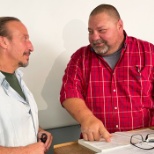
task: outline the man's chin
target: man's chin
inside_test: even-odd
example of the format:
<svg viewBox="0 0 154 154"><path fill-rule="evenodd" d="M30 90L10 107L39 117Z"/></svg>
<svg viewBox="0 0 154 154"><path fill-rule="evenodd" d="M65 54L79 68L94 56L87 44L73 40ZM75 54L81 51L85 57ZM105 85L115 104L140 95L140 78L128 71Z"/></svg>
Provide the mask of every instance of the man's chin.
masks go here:
<svg viewBox="0 0 154 154"><path fill-rule="evenodd" d="M108 51L106 50L99 50L101 49L97 50L99 49L94 49L95 53L97 53L97 54L102 56L107 54Z"/></svg>
<svg viewBox="0 0 154 154"><path fill-rule="evenodd" d="M19 67L27 67L29 63L19 63Z"/></svg>

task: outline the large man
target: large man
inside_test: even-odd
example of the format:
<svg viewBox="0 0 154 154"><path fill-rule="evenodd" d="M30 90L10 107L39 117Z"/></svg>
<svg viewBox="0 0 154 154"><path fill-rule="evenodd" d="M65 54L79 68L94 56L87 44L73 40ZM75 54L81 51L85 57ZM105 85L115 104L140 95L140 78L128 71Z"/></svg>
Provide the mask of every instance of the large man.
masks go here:
<svg viewBox="0 0 154 154"><path fill-rule="evenodd" d="M123 28L123 23L117 10L113 5L103 4L96 7L90 14L88 26L90 45L80 48L72 55L71 59L66 68L62 86L60 99L62 104L79 123L81 126L82 135L85 140L98 140L103 137L108 141L110 141L111 133L118 131L122 131L131 130L139 128L148 127L152 125L153 112L154 106L154 101L153 97L154 93L154 45L150 43L127 35Z"/></svg>
<svg viewBox="0 0 154 154"><path fill-rule="evenodd" d="M0 153L3 154L44 154L49 148L52 142L52 137L50 133L46 131L39 127L38 116L38 111L37 106L33 97L33 96L27 87L22 79L22 73L17 69L20 67L25 67L28 65L30 53L33 51L33 47L31 41L29 40L29 36L26 28L22 22L18 19L14 17L0 17ZM47 139L45 143L41 142L40 138L41 138L42 134L47 134Z"/></svg>

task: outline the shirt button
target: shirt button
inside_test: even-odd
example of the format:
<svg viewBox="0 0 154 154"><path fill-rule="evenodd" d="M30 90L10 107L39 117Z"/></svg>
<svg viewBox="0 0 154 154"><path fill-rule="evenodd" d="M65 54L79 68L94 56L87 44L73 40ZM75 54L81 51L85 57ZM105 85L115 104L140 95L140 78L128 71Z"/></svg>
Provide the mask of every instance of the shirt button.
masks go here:
<svg viewBox="0 0 154 154"><path fill-rule="evenodd" d="M115 110L117 110L117 107L114 107Z"/></svg>
<svg viewBox="0 0 154 154"><path fill-rule="evenodd" d="M113 91L114 92L116 92L115 88Z"/></svg>
<svg viewBox="0 0 154 154"><path fill-rule="evenodd" d="M116 128L118 128L118 125L116 125Z"/></svg>

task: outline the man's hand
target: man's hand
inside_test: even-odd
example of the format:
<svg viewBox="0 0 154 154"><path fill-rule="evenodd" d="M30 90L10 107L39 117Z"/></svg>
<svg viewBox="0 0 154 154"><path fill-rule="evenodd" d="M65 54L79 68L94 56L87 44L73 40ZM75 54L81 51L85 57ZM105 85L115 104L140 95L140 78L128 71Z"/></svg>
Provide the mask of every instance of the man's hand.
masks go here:
<svg viewBox="0 0 154 154"><path fill-rule="evenodd" d="M103 138L108 142L110 142L111 135L104 126L102 122L93 115L91 115L87 117L82 120L81 125L81 130L83 137L83 139L90 141L99 141L101 137L102 138Z"/></svg>
<svg viewBox="0 0 154 154"><path fill-rule="evenodd" d="M99 138L103 138L108 142L110 142L111 135L104 126L102 122L97 118L93 115L92 111L88 108L84 100L83 100L79 98L68 98L70 99L66 99L63 103L63 105L67 110L78 122L81 126L81 131L84 139L87 140L92 141L96 140L97 141L101 139Z"/></svg>
<svg viewBox="0 0 154 154"><path fill-rule="evenodd" d="M45 143L43 144L45 144L45 148L46 148L45 152L49 150L50 146L51 146L53 137L52 137L51 133L48 132L40 128L38 134L38 141L41 142L41 140L42 134L46 134L47 135L47 139Z"/></svg>

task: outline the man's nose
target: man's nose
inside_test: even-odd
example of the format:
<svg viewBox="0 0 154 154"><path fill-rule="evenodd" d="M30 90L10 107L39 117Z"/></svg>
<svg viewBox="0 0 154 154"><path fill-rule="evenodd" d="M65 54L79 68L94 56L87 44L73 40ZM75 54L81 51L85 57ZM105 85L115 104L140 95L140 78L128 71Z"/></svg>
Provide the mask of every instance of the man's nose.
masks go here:
<svg viewBox="0 0 154 154"><path fill-rule="evenodd" d="M28 43L28 49L32 52L34 49L33 45L30 40Z"/></svg>

